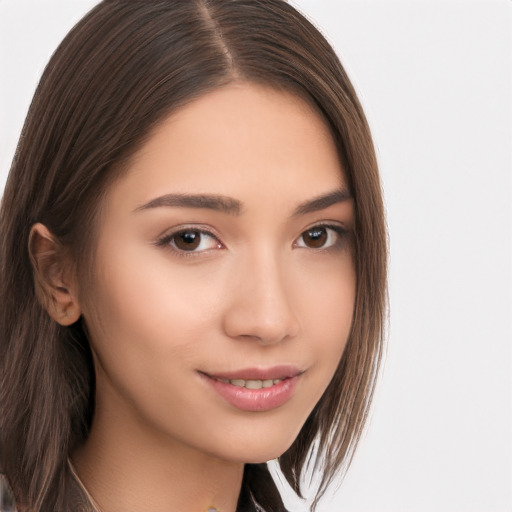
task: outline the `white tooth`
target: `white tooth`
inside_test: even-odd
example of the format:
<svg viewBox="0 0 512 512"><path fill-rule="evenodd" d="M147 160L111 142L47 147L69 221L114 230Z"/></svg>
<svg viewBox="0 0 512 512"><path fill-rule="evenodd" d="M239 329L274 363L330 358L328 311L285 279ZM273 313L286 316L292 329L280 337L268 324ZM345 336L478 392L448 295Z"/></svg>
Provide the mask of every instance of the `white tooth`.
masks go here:
<svg viewBox="0 0 512 512"><path fill-rule="evenodd" d="M226 384L230 382L229 381L228 379L221 378L217 380L221 381L219 382L226 383Z"/></svg>
<svg viewBox="0 0 512 512"><path fill-rule="evenodd" d="M261 389L263 384L261 380L247 380L245 384L245 387L248 389Z"/></svg>
<svg viewBox="0 0 512 512"><path fill-rule="evenodd" d="M267 380L265 380L262 382L262 386L263 388L267 388L271 387L274 383L275 382L271 379Z"/></svg>
<svg viewBox="0 0 512 512"><path fill-rule="evenodd" d="M273 382L274 386L275 385L282 381L282 379L274 379Z"/></svg>
<svg viewBox="0 0 512 512"><path fill-rule="evenodd" d="M229 381L232 385L239 387L243 387L246 385L246 381L242 379L234 379Z"/></svg>

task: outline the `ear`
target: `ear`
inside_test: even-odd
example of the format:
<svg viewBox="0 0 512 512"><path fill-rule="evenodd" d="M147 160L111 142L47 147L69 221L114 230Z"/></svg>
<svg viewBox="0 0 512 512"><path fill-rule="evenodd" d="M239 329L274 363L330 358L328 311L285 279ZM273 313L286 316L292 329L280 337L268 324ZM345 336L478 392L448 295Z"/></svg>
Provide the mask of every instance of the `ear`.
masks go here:
<svg viewBox="0 0 512 512"><path fill-rule="evenodd" d="M33 269L37 297L52 318L61 325L68 326L74 323L80 318L81 312L78 300L76 280L74 275L72 262L66 250L43 224L37 223L32 226L29 237L29 253Z"/></svg>

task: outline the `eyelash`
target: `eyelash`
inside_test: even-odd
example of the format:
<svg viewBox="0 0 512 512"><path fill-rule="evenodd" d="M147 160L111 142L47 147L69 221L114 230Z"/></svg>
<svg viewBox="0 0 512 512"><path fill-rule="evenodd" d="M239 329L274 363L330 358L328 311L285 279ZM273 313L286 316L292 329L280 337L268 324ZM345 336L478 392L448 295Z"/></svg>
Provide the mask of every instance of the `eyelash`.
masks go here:
<svg viewBox="0 0 512 512"><path fill-rule="evenodd" d="M181 257L195 257L203 253L213 249L223 249L224 246L217 236L209 230L199 226L185 226L163 236L156 241L155 245L168 248ZM294 241L293 245L295 248L308 249L315 251L326 251L335 249L341 245L345 240L348 234L348 229L340 225L336 225L324 223L314 225L302 232L300 236ZM203 242L204 236L215 242L216 247L212 247L199 250L196 247L191 250L180 249L176 244L176 239L179 235L183 235L190 234L199 235L199 247ZM306 245L298 245L299 240L305 241L303 237L309 233L326 229L327 233L327 241L330 241L330 245L326 247L325 245L318 247L309 247ZM330 240L333 236L336 237L334 241Z"/></svg>

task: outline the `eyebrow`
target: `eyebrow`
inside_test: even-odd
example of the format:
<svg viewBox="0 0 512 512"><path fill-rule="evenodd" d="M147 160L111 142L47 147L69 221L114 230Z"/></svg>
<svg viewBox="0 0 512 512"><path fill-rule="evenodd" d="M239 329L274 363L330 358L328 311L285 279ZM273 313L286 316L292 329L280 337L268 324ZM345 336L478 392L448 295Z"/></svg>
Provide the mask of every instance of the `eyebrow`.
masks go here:
<svg viewBox="0 0 512 512"><path fill-rule="evenodd" d="M344 202L352 198L350 191L345 188L340 188L340 189L321 195L311 200L306 201L300 204L294 211L293 216L298 216L322 210L338 203Z"/></svg>
<svg viewBox="0 0 512 512"><path fill-rule="evenodd" d="M136 208L135 211L143 210L161 207L175 207L192 208L209 209L233 215L240 215L242 211L242 203L235 199L226 196L218 195L209 195L201 194L197 195L187 194L167 194L156 198L143 205Z"/></svg>
<svg viewBox="0 0 512 512"><path fill-rule="evenodd" d="M138 211L162 207L176 207L191 208L208 209L238 216L242 213L243 207L240 201L230 197L221 195L195 194L165 194L154 199L136 208L134 211ZM293 211L292 217L303 215L325 209L335 204L347 201L352 197L348 189L344 188L340 188L299 204L297 208Z"/></svg>

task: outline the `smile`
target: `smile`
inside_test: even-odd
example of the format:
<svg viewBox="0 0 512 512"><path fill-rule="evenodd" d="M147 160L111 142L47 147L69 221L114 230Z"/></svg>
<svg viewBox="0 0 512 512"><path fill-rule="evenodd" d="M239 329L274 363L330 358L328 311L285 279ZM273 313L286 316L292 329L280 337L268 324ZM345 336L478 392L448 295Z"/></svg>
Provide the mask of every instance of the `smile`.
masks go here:
<svg viewBox="0 0 512 512"><path fill-rule="evenodd" d="M304 371L293 365L283 365L265 369L256 368L218 374L210 374L199 371L200 375L208 385L212 389L226 402L236 409L253 412L262 412L274 409L283 405L293 397L298 383Z"/></svg>

